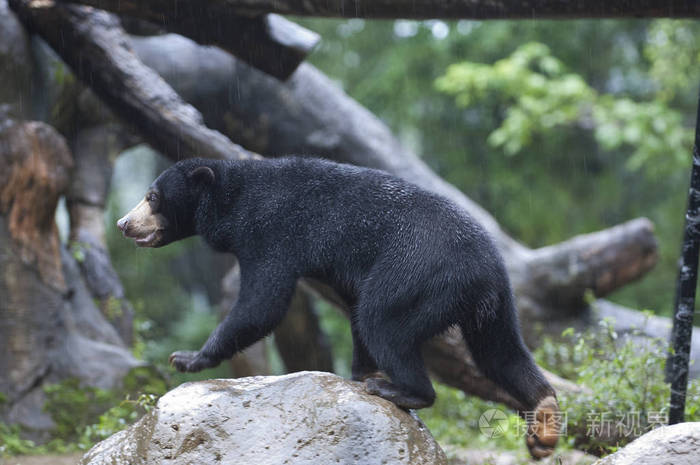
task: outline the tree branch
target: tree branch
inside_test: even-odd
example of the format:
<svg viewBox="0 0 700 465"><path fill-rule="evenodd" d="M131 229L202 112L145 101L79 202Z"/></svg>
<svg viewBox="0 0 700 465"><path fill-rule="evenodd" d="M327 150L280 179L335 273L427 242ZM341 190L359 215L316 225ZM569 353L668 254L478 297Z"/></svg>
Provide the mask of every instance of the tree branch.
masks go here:
<svg viewBox="0 0 700 465"><path fill-rule="evenodd" d="M692 0L643 0L632 2L625 0L594 0L588 1L534 0L527 2L515 0L465 0L453 1L431 0L180 0L177 4L181 13L170 13L173 4L165 0L145 0L141 2L126 0L78 0L77 3L83 3L119 13L149 10L177 18L189 13L200 14L205 11L215 12L219 15L232 12L250 16L268 13L276 13L288 15L359 18L413 18L418 19L437 18L500 19L551 19L574 18L603 18L700 17L700 4ZM216 24L227 25L225 21Z"/></svg>
<svg viewBox="0 0 700 465"><path fill-rule="evenodd" d="M178 1L175 5L169 0L140 1L136 0L85 0L71 3L81 3L149 22L167 31L177 33L190 38L203 45L216 45L255 67L279 79L287 79L318 43L320 38L316 33L300 26L276 14L241 14L235 9L223 2Z"/></svg>

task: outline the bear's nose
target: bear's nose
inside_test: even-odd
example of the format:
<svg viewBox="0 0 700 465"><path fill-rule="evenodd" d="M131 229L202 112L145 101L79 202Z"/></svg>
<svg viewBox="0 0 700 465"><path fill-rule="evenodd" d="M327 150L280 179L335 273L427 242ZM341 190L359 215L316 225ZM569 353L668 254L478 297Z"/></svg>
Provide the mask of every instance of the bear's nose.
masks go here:
<svg viewBox="0 0 700 465"><path fill-rule="evenodd" d="M126 229L128 225L128 217L126 216L117 221L117 226L122 232L126 231Z"/></svg>

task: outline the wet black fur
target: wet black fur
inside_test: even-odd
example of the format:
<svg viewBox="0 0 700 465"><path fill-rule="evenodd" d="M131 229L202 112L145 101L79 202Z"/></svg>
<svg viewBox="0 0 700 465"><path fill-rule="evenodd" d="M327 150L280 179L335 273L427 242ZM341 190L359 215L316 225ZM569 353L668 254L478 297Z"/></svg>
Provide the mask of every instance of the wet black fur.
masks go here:
<svg viewBox="0 0 700 465"><path fill-rule="evenodd" d="M267 335L282 320L299 277L312 277L331 286L352 305L353 377L359 379L379 368L388 375L394 386L393 394L380 386L374 391L402 405L419 407L431 404L435 396L420 354L420 343L458 324L480 369L521 403L524 409L533 409L539 400L553 393L521 340L511 290L503 261L486 232L466 212L449 201L381 171L323 161L290 157L271 160L229 162L195 159L182 161L165 171L151 186L159 194L156 208L167 220L169 226L161 245L199 233L214 250L235 253L241 265L241 287L239 301L198 353L174 353L173 362L181 371L195 371L214 366Z"/></svg>

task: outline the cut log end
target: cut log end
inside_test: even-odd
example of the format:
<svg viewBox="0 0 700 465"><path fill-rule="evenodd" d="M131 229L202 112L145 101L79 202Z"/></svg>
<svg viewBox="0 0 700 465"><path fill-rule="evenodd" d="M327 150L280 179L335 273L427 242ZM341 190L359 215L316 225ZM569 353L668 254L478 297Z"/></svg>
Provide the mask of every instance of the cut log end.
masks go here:
<svg viewBox="0 0 700 465"><path fill-rule="evenodd" d="M540 303L548 303L551 308L582 309L585 305L584 298L586 291L592 291L596 297L602 297L641 277L655 265L658 259L657 243L654 234L653 224L646 218L638 218L608 229L589 234L581 235L561 243L534 251L533 256L524 267L526 271L519 276L514 276L514 284L517 289Z"/></svg>

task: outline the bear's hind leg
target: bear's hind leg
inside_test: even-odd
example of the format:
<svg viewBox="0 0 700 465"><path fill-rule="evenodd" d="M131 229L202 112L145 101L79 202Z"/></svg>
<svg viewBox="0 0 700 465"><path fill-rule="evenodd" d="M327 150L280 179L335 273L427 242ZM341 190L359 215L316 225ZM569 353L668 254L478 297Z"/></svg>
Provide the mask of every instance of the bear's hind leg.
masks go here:
<svg viewBox="0 0 700 465"><path fill-rule="evenodd" d="M397 322L381 316L383 313L375 312L378 317L371 323L365 320L360 328L361 335L368 351L376 362L378 367L389 377L390 381L380 378L370 378L366 380L366 389L370 393L384 398L403 408L410 409L417 409L429 407L435 402L435 392L426 371L420 351L420 343L423 339L410 329L397 327Z"/></svg>
<svg viewBox="0 0 700 465"><path fill-rule="evenodd" d="M416 347L414 351L389 354L378 359L379 366L389 375L390 381L380 378L370 378L365 381L366 389L368 393L384 398L405 409L418 409L430 407L434 403L435 397L435 392L423 364L422 358L419 351Z"/></svg>
<svg viewBox="0 0 700 465"><path fill-rule="evenodd" d="M551 455L557 442L561 427L559 409L554 390L544 377L521 338L516 315L510 299L506 297L504 305L493 309L493 312L471 313L471 321L460 326L473 358L479 368L484 374L514 397L522 405L520 414L528 423L528 435L525 441L532 456L537 459Z"/></svg>
<svg viewBox="0 0 700 465"><path fill-rule="evenodd" d="M351 317L351 326L353 346L352 371L352 380L357 381L365 381L366 379L380 376L379 370L375 361L369 353L365 345L360 336L359 331L353 317Z"/></svg>

